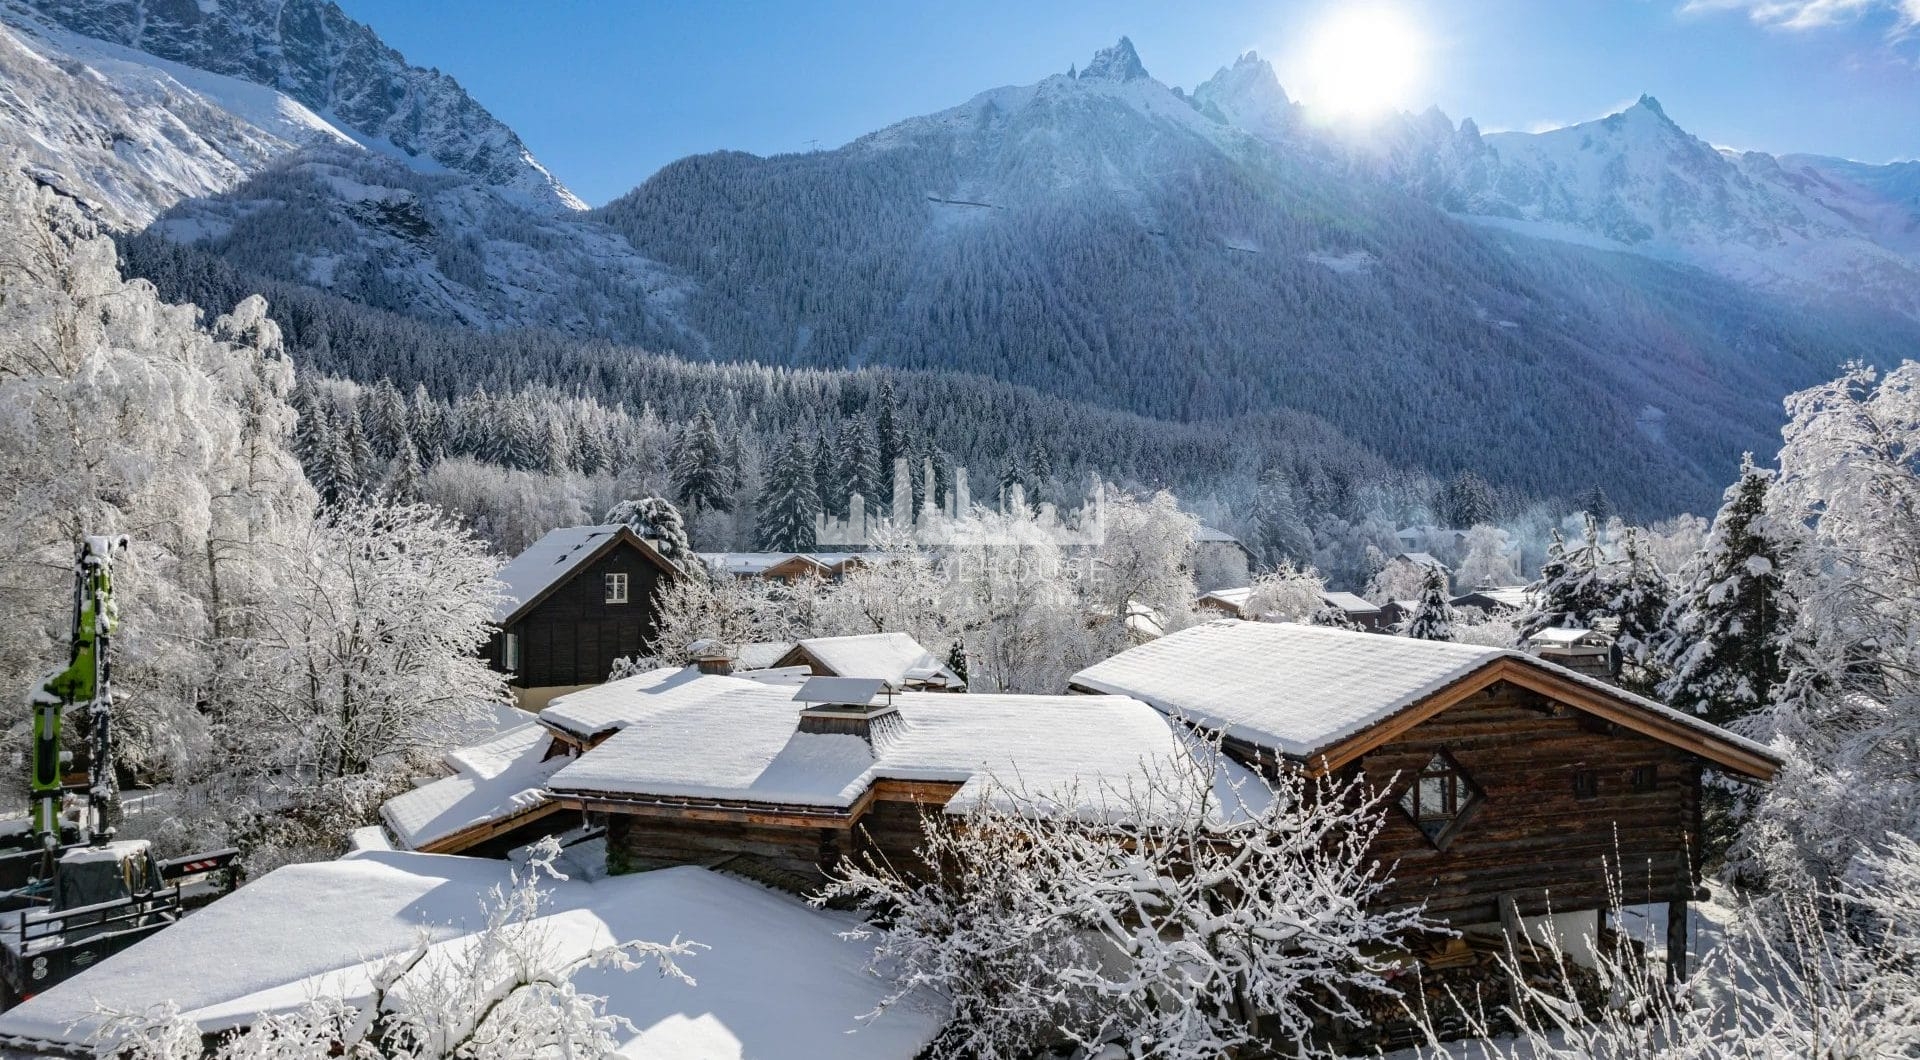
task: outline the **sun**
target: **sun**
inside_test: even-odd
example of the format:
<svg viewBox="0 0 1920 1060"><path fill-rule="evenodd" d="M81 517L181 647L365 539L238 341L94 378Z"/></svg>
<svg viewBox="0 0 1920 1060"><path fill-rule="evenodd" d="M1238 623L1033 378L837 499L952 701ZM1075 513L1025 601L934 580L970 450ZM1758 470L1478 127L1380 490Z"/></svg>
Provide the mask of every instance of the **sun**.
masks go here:
<svg viewBox="0 0 1920 1060"><path fill-rule="evenodd" d="M1346 3L1329 15L1307 40L1296 95L1317 119L1339 122L1368 121L1396 107L1410 106L1409 95L1421 75L1426 46L1418 27L1402 13L1388 6Z"/></svg>

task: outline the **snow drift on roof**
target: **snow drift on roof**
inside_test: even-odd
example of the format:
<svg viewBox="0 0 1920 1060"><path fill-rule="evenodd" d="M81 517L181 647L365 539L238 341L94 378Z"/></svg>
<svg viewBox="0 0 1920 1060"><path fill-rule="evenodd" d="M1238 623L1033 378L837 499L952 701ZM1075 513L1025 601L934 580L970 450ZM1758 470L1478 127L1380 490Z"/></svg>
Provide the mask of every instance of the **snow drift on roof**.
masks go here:
<svg viewBox="0 0 1920 1060"><path fill-rule="evenodd" d="M1515 659L1763 757L1774 757L1765 748L1696 718L1523 652L1287 623L1260 623L1221 618L1122 652L1073 676L1075 687L1138 698L1164 711L1294 757L1307 758L1419 702L1481 668L1503 659Z"/></svg>
<svg viewBox="0 0 1920 1060"><path fill-rule="evenodd" d="M944 680L948 686L959 686L962 681L908 634L893 632L847 636L803 639L798 645L834 676L879 678L895 688L905 687L909 678L923 682L930 676Z"/></svg>
<svg viewBox="0 0 1920 1060"><path fill-rule="evenodd" d="M549 944L572 951L619 941L689 939L709 947L681 961L697 987L665 979L650 971L591 970L575 980L584 992L608 997L608 1012L630 1019L639 1029L622 1043L620 1056L654 1058L695 1057L894 1058L917 1055L945 1020L934 1003L898 1005L873 1022L863 1023L887 989L866 970L873 944L843 937L856 921L846 914L812 910L799 901L704 869L683 867L592 881L554 881L540 931ZM376 853L277 870L1 1016L0 1040L84 1045L102 1022L101 1010L137 1012L168 999L208 1031L243 1025L260 1011L290 1011L321 990L362 998L367 990L367 966L410 948L422 932L444 947L483 925L484 892L506 880L510 865L503 861L405 853Z"/></svg>
<svg viewBox="0 0 1920 1060"><path fill-rule="evenodd" d="M548 778L566 763L565 757L543 758L553 739L549 730L531 721L482 744L450 752L445 761L456 773L390 799L381 808L382 817L402 846L414 850L476 825L529 811L551 802L543 789Z"/></svg>
<svg viewBox="0 0 1920 1060"><path fill-rule="evenodd" d="M1375 613L1381 610L1378 606L1353 593L1337 591L1327 591L1320 594L1321 598L1325 604L1348 613Z"/></svg>
<svg viewBox="0 0 1920 1060"><path fill-rule="evenodd" d="M621 529L623 524L600 525L560 528L550 531L508 563L495 577L505 587L493 615L495 622L502 622L522 606L567 577L597 548Z"/></svg>

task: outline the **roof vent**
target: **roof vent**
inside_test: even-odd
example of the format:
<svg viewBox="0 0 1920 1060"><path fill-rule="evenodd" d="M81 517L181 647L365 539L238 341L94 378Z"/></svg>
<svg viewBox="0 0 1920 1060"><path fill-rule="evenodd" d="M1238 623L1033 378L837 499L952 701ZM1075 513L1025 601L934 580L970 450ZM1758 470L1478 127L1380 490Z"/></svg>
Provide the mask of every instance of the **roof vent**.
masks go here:
<svg viewBox="0 0 1920 1060"><path fill-rule="evenodd" d="M896 717L898 712L892 701L892 691L883 679L820 676L808 679L794 695L803 705L798 724L800 733L856 735L871 741L881 719Z"/></svg>

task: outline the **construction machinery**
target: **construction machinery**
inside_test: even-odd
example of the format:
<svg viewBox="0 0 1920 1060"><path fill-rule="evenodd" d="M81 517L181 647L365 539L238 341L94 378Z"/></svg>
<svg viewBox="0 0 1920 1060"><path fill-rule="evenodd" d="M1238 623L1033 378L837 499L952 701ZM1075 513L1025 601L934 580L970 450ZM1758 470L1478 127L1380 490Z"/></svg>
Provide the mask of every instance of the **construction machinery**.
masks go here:
<svg viewBox="0 0 1920 1060"><path fill-rule="evenodd" d="M165 861L155 859L146 840L116 840L118 787L114 768L110 647L117 617L111 592L114 557L128 548L125 536L84 538L75 561L70 654L67 666L46 679L29 698L32 715L29 812L24 828L5 838L15 848L0 854L0 983L8 1005L30 997L175 922L184 910L183 890L225 873L236 852L229 849ZM63 728L71 711L85 711L85 763L78 771L63 742Z"/></svg>

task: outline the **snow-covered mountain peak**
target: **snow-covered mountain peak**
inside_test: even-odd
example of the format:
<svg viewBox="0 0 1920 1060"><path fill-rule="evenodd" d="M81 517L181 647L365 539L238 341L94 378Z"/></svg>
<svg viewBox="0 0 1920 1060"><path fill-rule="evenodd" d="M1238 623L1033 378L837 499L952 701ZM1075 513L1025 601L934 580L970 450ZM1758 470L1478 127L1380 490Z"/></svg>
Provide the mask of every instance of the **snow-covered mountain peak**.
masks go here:
<svg viewBox="0 0 1920 1060"><path fill-rule="evenodd" d="M419 168L454 170L519 195L538 209L581 210L586 206L535 160L519 137L468 95L451 75L411 65L368 27L352 19L328 0L5 0L0 13L23 6L74 33L143 52L174 63L276 89L374 149L403 158Z"/></svg>
<svg viewBox="0 0 1920 1060"><path fill-rule="evenodd" d="M1197 87L1192 95L1195 106L1204 114L1265 139L1274 140L1291 138L1298 123L1298 109L1283 89L1271 64L1252 50L1240 56L1231 66L1221 68L1214 76Z"/></svg>
<svg viewBox="0 0 1920 1060"><path fill-rule="evenodd" d="M1148 79L1149 75L1129 38L1122 36L1115 45L1097 51L1089 62L1079 70L1078 78L1084 80L1104 80L1122 82Z"/></svg>

